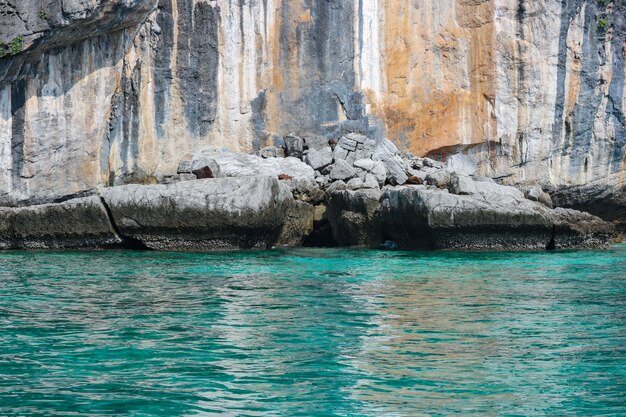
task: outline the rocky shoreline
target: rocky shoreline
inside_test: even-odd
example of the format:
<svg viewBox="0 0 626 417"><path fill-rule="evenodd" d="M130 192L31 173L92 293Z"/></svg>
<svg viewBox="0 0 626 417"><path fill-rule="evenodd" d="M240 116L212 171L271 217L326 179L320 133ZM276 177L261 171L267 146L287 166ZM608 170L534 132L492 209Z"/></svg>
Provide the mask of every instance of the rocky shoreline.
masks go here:
<svg viewBox="0 0 626 417"><path fill-rule="evenodd" d="M199 251L265 248L276 246L360 246L428 250L538 250L606 247L615 235L612 225L588 213L552 207L551 196L536 186L522 190L496 183L493 179L466 176L453 171L441 162L400 153L391 141L373 139L357 133L347 133L337 142L320 137L306 139L293 136L285 137L283 146L264 148L256 155L210 150L183 158L177 172L160 176L158 184L132 184L105 188L92 195L49 204L0 209L0 249L77 249L122 248L180 251Z"/></svg>

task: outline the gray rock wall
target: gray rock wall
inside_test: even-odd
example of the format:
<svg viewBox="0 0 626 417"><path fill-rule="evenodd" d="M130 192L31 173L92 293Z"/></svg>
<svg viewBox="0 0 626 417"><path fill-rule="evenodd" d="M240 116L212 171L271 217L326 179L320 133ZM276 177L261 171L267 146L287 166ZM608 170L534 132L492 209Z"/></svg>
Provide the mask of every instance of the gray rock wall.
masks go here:
<svg viewBox="0 0 626 417"><path fill-rule="evenodd" d="M29 204L89 192L104 186L136 182L151 183L161 174L174 172L181 158L213 146L246 153L281 140L285 134L337 136L339 131L355 131L389 138L401 148L450 160L481 175L500 177L513 184L537 183L557 194L559 203L603 211L606 216L623 217L625 177L626 115L625 82L626 2L585 0L490 0L478 3L461 0L305 0L289 1L267 0L83 0L0 0L0 42L9 43L18 36L23 36L23 52L0 61L0 205Z"/></svg>
<svg viewBox="0 0 626 417"><path fill-rule="evenodd" d="M17 208L0 208L0 249L20 249L101 248L114 247L123 243L110 220L106 207L98 196L79 198L56 204L48 204Z"/></svg>
<svg viewBox="0 0 626 417"><path fill-rule="evenodd" d="M121 235L140 242L150 249L167 250L203 250L253 248L267 248L277 242L289 208L294 202L289 189L274 178L262 177L255 182L245 178L228 178L196 180L167 185L131 185L107 188L102 195L112 214L112 221L117 227Z"/></svg>

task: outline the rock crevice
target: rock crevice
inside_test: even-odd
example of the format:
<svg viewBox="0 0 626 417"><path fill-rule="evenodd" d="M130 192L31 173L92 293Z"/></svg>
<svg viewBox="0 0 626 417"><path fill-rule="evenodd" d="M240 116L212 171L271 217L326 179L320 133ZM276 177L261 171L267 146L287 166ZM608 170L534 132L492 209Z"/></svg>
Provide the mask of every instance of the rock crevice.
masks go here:
<svg viewBox="0 0 626 417"><path fill-rule="evenodd" d="M124 248L128 249L139 250L149 250L150 248L145 245L142 241L129 236L125 236L120 230L118 226L116 225L114 217L111 210L104 197L100 196L99 198L106 213L112 229L116 236L120 241L119 245Z"/></svg>

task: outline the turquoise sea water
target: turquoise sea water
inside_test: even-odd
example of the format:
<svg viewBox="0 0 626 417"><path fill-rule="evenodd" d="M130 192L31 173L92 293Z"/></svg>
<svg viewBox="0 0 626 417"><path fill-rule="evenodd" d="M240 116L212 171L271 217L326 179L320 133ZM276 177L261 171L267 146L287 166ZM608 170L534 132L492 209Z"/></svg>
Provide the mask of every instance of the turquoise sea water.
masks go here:
<svg viewBox="0 0 626 417"><path fill-rule="evenodd" d="M483 254L383 252L362 250L302 249L212 254L133 252L0 252L0 415L219 416L626 416L626 245L604 252L509 253Z"/></svg>

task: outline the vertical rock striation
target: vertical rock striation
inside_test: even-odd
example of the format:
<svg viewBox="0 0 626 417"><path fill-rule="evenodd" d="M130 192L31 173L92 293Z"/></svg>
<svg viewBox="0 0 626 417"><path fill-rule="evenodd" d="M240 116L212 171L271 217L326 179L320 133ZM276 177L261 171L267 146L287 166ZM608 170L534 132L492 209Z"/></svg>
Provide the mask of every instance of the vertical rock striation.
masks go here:
<svg viewBox="0 0 626 417"><path fill-rule="evenodd" d="M102 186L153 182L161 174L174 172L182 157L210 148L247 152L281 142L285 135L337 137L351 131L391 139L400 149L450 160L449 164L478 175L502 178L511 185L537 183L551 190L557 204L587 209L611 218L625 218L626 103L626 1L552 0L537 2L521 0L113 0L0 0L0 42L7 45L21 36L24 51L0 60L0 205L16 205L47 202L63 196L86 194Z"/></svg>

